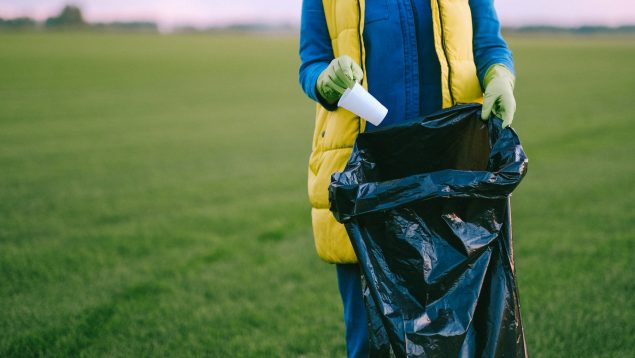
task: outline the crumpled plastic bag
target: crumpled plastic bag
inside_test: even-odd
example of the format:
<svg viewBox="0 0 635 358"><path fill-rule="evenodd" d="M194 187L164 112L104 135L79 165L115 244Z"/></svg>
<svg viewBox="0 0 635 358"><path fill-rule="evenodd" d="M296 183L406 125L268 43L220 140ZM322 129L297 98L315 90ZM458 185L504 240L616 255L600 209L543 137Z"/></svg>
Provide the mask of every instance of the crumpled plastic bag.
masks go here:
<svg viewBox="0 0 635 358"><path fill-rule="evenodd" d="M359 135L349 161L343 172L333 174L329 192L331 209L337 220L344 223L359 261L362 273L364 297L368 314L372 357L523 357L527 356L516 282L512 246L510 195L525 175L528 161L516 133L510 128L502 128L500 119L494 117L484 123L480 118L481 105L469 104L454 107L415 121Z"/></svg>

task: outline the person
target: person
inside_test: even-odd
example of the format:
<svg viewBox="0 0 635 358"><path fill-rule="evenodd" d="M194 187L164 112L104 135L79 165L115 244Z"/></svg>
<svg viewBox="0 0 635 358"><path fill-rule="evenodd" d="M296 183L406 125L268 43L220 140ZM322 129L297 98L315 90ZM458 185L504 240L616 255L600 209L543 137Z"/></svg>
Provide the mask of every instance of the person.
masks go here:
<svg viewBox="0 0 635 358"><path fill-rule="evenodd" d="M419 117L462 103L482 102L482 119L487 120L492 113L501 118L504 126L509 126L513 120L516 104L513 93L515 77L512 55L500 32L500 25L492 0L303 0L299 52L300 58L299 81L305 93L316 102L316 115L311 154L309 160L308 187L316 252L324 261L335 263L339 289L343 303L346 332L346 349L349 357L363 357L368 355L368 329L361 285L361 276L356 257L344 227L335 220L329 209L328 188L332 174L343 169L350 155L357 133L369 131ZM388 114L379 126L375 126L336 105L345 90L358 82L388 108Z"/></svg>

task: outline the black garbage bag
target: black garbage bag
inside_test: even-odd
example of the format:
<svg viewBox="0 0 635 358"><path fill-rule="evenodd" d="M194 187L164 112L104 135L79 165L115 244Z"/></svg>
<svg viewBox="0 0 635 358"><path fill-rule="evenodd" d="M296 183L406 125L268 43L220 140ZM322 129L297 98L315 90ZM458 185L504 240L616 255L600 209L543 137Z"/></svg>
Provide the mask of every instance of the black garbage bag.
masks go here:
<svg viewBox="0 0 635 358"><path fill-rule="evenodd" d="M368 313L372 357L523 357L527 356L514 269L509 196L527 172L527 159L516 133L510 128L503 129L497 117L485 122L480 120L481 105L471 104L454 107L413 122L359 135L349 161L343 172L334 174L329 190L332 211L337 219L345 225L362 269L364 297Z"/></svg>

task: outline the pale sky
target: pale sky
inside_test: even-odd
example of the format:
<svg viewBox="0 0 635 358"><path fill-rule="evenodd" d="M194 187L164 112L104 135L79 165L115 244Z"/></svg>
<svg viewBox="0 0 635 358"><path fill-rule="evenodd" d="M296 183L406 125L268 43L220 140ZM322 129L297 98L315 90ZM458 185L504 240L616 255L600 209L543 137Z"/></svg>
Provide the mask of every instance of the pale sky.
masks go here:
<svg viewBox="0 0 635 358"><path fill-rule="evenodd" d="M0 17L7 18L21 16L30 16L40 20L57 13L67 2L81 7L86 18L90 21L142 20L156 21L165 30L181 25L191 25L202 27L239 22L287 23L298 24L300 19L301 0L141 0L0 0ZM635 0L497 0L495 4L503 26L515 26L533 24L542 24L566 26L593 25L604 25L613 26L635 24Z"/></svg>

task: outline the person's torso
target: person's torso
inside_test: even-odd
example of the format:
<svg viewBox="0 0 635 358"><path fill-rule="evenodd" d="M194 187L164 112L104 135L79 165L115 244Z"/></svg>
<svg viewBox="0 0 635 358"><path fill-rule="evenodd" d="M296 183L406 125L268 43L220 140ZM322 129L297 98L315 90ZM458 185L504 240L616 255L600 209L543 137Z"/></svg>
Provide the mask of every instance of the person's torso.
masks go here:
<svg viewBox="0 0 635 358"><path fill-rule="evenodd" d="M430 2L423 0L365 0L364 43L366 54L366 69L369 91L388 108L389 112L380 127L384 127L434 112L442 108L441 77L439 61L435 51ZM378 128L371 124L367 124L366 131Z"/></svg>

